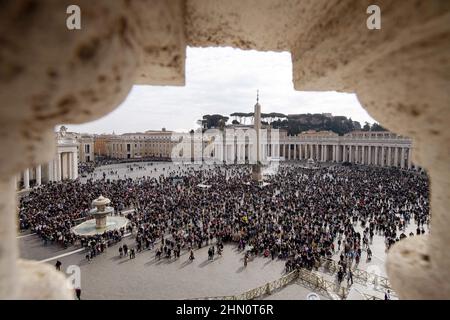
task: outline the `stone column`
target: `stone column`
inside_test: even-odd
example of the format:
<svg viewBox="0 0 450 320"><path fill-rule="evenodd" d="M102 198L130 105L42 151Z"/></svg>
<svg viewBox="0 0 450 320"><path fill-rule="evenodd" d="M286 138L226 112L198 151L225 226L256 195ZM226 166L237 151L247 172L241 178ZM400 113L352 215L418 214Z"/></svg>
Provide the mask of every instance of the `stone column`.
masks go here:
<svg viewBox="0 0 450 320"><path fill-rule="evenodd" d="M362 148L362 164L366 165L364 164L366 164L365 155L365 145L363 145Z"/></svg>
<svg viewBox="0 0 450 320"><path fill-rule="evenodd" d="M395 151L394 155L395 167L399 167L398 154L398 147L394 147L394 153Z"/></svg>
<svg viewBox="0 0 450 320"><path fill-rule="evenodd" d="M227 145L225 141L223 141L222 150L222 157L221 162L227 162L228 153L227 146ZM257 158L255 159L260 159L261 157L261 149L260 140L258 140L256 144L257 148L256 147L256 152Z"/></svg>
<svg viewBox="0 0 450 320"><path fill-rule="evenodd" d="M386 158L386 166L390 167L391 165L391 148L392 147L388 146L386 148L387 153Z"/></svg>
<svg viewBox="0 0 450 320"><path fill-rule="evenodd" d="M57 154L53 161L53 177L55 182L59 181L58 180L58 170L57 155L59 154Z"/></svg>
<svg viewBox="0 0 450 320"><path fill-rule="evenodd" d="M53 179L53 161L49 161L47 164L48 168L48 182L53 181L54 177Z"/></svg>
<svg viewBox="0 0 450 320"><path fill-rule="evenodd" d="M401 158L400 167L403 169L405 165L405 149L406 148L402 147L401 152Z"/></svg>
<svg viewBox="0 0 450 320"><path fill-rule="evenodd" d="M0 233L2 241L0 241L0 252L1 256L0 263L0 299L13 299L17 296L19 289L17 284L18 280L18 271L16 263L18 256L18 249L16 237L17 226L16 197L16 187L14 184L15 179L12 175L11 177L0 177Z"/></svg>
<svg viewBox="0 0 450 320"><path fill-rule="evenodd" d="M24 189L28 189L30 188L29 173L29 169L27 169L29 168L25 169L23 173L23 177Z"/></svg>
<svg viewBox="0 0 450 320"><path fill-rule="evenodd" d="M36 168L36 183L39 187L40 186L42 182L41 179L42 181L41 173L42 175L41 170L41 165L38 165Z"/></svg>
<svg viewBox="0 0 450 320"><path fill-rule="evenodd" d="M410 146L408 149L408 169L411 169L412 163L412 149Z"/></svg>
<svg viewBox="0 0 450 320"><path fill-rule="evenodd" d="M239 162L242 163L244 162L245 156L245 146L242 142L242 144L238 145L239 153Z"/></svg>
<svg viewBox="0 0 450 320"><path fill-rule="evenodd" d="M385 165L385 148L383 145L381 148L381 166L384 167Z"/></svg>
<svg viewBox="0 0 450 320"><path fill-rule="evenodd" d="M372 164L372 155L371 151L372 147L370 144L368 147L368 153L367 164L370 165Z"/></svg>
<svg viewBox="0 0 450 320"><path fill-rule="evenodd" d="M221 148L219 144L217 143L215 143L214 153L215 157L214 157L216 162L219 162L221 158ZM249 149L250 151L250 146Z"/></svg>
<svg viewBox="0 0 450 320"><path fill-rule="evenodd" d="M239 163L240 163L241 159L241 146L239 142L240 141L237 141L236 150L236 162Z"/></svg>
<svg viewBox="0 0 450 320"><path fill-rule="evenodd" d="M69 179L73 179L73 154L71 151L69 154L68 152L68 158L67 156L68 160L67 162L68 166L68 177Z"/></svg>
<svg viewBox="0 0 450 320"><path fill-rule="evenodd" d="M374 152L375 151L374 165L379 165L378 156L378 148L380 147L376 146L373 148L375 148Z"/></svg>
<svg viewBox="0 0 450 320"><path fill-rule="evenodd" d="M61 181L62 179L62 153L58 153L57 162L57 167L58 169L57 173L58 181Z"/></svg>
<svg viewBox="0 0 450 320"><path fill-rule="evenodd" d="M291 160L291 144L287 144L288 151L287 152L288 156L288 160Z"/></svg>
<svg viewBox="0 0 450 320"><path fill-rule="evenodd" d="M72 179L77 179L78 177L78 164L77 153L75 152L73 152L72 159L72 167L73 171L72 175Z"/></svg>

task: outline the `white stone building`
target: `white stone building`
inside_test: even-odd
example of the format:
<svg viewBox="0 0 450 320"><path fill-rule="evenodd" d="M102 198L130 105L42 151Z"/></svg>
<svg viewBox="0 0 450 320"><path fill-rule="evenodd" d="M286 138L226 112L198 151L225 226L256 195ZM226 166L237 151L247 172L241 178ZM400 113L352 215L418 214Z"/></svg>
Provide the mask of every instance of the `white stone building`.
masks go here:
<svg viewBox="0 0 450 320"><path fill-rule="evenodd" d="M261 150L263 159L272 158L278 158L282 160L305 160L312 159L317 162L353 163L359 164L405 168L413 168L412 157L412 143L411 139L386 131L380 131L374 132L354 131L341 136L329 131L321 132L307 132L292 136L287 135L285 130L280 130L278 139L271 139L271 130L269 129L266 134L267 138L262 140ZM224 161L228 163L241 163L249 160L253 146L251 141L244 141L236 136L237 140L229 132L233 133L234 128L227 128L227 139L221 139L214 147L214 157L219 161Z"/></svg>
<svg viewBox="0 0 450 320"><path fill-rule="evenodd" d="M54 158L50 161L43 165L39 165L35 167L24 170L16 179L16 186L17 190L25 190L31 187L36 186L53 181L59 181L67 179L75 179L78 177L79 147L80 143L75 134L67 132L64 126L55 134L56 152Z"/></svg>
<svg viewBox="0 0 450 320"><path fill-rule="evenodd" d="M165 158L168 159L171 155L172 149L176 142L171 140L172 131L168 131L163 128L162 130L150 130L143 133L127 133L119 135L115 135L108 138L105 143L106 156L110 158L121 159L137 159L149 157Z"/></svg>
<svg viewBox="0 0 450 320"><path fill-rule="evenodd" d="M74 134L76 140L78 144L78 161L81 163L94 161L95 160L94 149L94 136L89 134Z"/></svg>

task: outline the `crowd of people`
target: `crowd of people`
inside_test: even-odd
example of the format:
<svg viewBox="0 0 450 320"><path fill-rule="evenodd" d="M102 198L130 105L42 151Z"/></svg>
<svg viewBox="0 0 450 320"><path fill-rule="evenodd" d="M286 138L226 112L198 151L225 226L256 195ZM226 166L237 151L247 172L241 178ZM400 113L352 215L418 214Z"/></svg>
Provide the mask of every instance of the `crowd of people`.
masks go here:
<svg viewBox="0 0 450 320"><path fill-rule="evenodd" d="M407 227L414 222L417 234L423 234L429 221L428 178L424 175L397 169L362 166L334 166L311 169L303 168L295 164L282 164L276 173L266 178L266 185L251 182L251 167L243 165L226 165L219 167L181 167L158 177L149 177L109 180L105 174L100 180L89 179L84 183L77 181L66 181L48 184L35 189L20 201L19 221L22 229L31 229L42 237L45 243L58 243L66 247L77 243L89 248L89 259L115 243L120 242L126 230L109 232L95 237L81 238L71 233L70 229L89 215L92 200L101 195L110 198L117 214L121 214L126 208L134 208L134 213L126 215L130 221L129 231L134 230L135 244L133 253L156 248L155 258L179 258L182 251L189 253L189 259L194 260L194 250L209 245L208 257L213 259L215 253L222 254L223 243L235 243L241 251L245 251L245 266L251 255L285 260L287 271L300 267L312 269L320 259L336 257L339 261L341 280L348 276L353 264L358 265L364 251L367 259L371 259L371 246L374 235L384 236L386 248L405 237L414 235L405 231ZM121 246L121 256L127 250Z"/></svg>

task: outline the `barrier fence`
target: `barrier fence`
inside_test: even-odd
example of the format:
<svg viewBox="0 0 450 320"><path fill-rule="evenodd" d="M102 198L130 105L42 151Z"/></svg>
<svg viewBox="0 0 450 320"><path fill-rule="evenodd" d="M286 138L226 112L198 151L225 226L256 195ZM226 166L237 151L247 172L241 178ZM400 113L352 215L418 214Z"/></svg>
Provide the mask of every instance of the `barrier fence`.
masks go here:
<svg viewBox="0 0 450 320"><path fill-rule="evenodd" d="M211 297L206 297L194 299L195 300L253 300L261 297L266 295L270 295L274 291L280 289L298 278L298 271L296 270L278 279L255 288L238 295L223 296Z"/></svg>
<svg viewBox="0 0 450 320"><path fill-rule="evenodd" d="M315 290L323 293L333 299L338 299L345 300L349 293L349 288L325 279L320 275L315 272L302 268L300 268L276 280L267 283L258 287L237 295L221 296L197 298L192 300L252 300L267 296L296 280L304 286L309 287ZM391 291L391 295L395 296L390 286L388 279L384 277L358 269L353 269L353 275L355 280L364 285L373 284L375 290L377 285ZM322 267L333 275L338 269L338 264L333 260L323 258L319 262L318 267ZM361 293L365 300L382 300L381 298L365 293Z"/></svg>
<svg viewBox="0 0 450 320"><path fill-rule="evenodd" d="M391 295L395 296L395 294L391 287L389 280L385 277L356 268L352 270L353 276L354 281L365 286L372 285L375 290L379 287L385 290L390 290ZM331 259L321 258L319 261L318 268L323 267L323 271L333 274L339 270L339 266L337 262Z"/></svg>
<svg viewBox="0 0 450 320"><path fill-rule="evenodd" d="M337 297L344 300L348 293L348 289L344 287L338 286L331 282L324 279L319 275L311 271L301 268L290 273L278 279L255 288L238 295L208 297L198 298L193 300L252 300L266 296L267 296L296 280L313 288L319 291L325 291L325 293L333 298Z"/></svg>

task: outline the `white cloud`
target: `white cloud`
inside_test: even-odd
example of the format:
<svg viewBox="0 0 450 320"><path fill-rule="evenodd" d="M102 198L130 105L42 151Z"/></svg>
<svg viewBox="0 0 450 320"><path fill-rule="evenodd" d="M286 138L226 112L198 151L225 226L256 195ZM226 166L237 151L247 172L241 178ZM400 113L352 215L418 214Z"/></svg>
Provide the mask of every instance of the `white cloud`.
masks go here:
<svg viewBox="0 0 450 320"><path fill-rule="evenodd" d="M134 86L126 100L114 111L101 119L81 125L66 125L72 131L95 133L111 133L138 132L165 127L169 130L189 130L196 127L196 121L206 114L216 113L226 115L235 112L252 112L256 96L256 89L260 89L260 102L262 106L262 112L278 112L286 114L299 113L330 113L347 116L362 123L374 121L360 105L355 95L335 92L302 92L293 90L291 57L289 53L246 51L230 48L188 48L186 66L186 87L150 86Z"/></svg>

